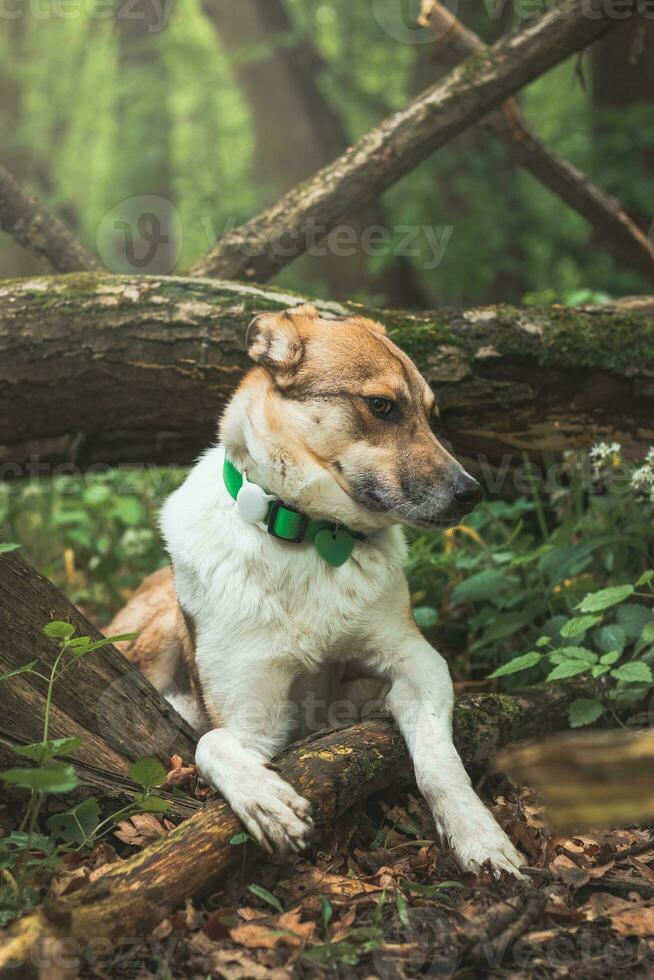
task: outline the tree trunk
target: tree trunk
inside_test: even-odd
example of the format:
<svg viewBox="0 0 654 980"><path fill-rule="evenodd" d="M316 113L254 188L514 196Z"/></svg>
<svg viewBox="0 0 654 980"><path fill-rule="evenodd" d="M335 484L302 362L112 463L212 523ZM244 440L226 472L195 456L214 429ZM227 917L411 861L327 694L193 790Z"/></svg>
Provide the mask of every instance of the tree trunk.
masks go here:
<svg viewBox="0 0 654 980"><path fill-rule="evenodd" d="M83 744L71 755L71 761L82 764L100 782L111 774L125 774L133 761L152 754L164 761L173 753L181 755L187 763L193 760L196 737L189 727L134 666L112 646L80 658L54 687L50 726L52 738L79 736ZM54 618L75 624L77 633L97 639L102 636L57 589L13 552L0 556L0 675L38 658L37 670L47 675L58 652L57 645L43 634L43 627ZM6 744L27 744L42 740L45 682L31 674L23 673L0 684L0 741Z"/></svg>
<svg viewBox="0 0 654 980"><path fill-rule="evenodd" d="M320 85L320 77L327 67L310 36L297 34L282 0L204 0L204 10L215 26L227 55L232 61L233 72L251 110L256 146L257 169L261 183L272 190L274 200L338 157L349 146L350 140L340 115L324 95ZM351 255L338 255L330 250L322 257L308 257L307 273L310 280L316 274L325 278L333 298L349 298L371 290L387 297L387 302L416 308L427 304L410 261L405 257L396 258L381 280L370 281L365 255L361 248L362 234L367 227L378 226L389 230L389 219L381 203L376 201L363 211L350 217L349 225L355 233L356 242Z"/></svg>
<svg viewBox="0 0 654 980"><path fill-rule="evenodd" d="M274 290L207 280L84 274L10 282L0 285L0 443L6 444L0 475L7 477L48 473L66 450L73 465L165 462L188 463L215 438L217 416L248 365L243 343L247 326L255 312L285 308L306 300ZM461 453L486 455L491 462L501 461L506 453L557 451L573 447L586 447L597 438L620 440L627 449L648 445L654 437L654 318L651 301L638 299L625 305L578 308L555 307L521 309L504 306L464 311L448 310L407 313L318 302L328 317L363 311L385 322L393 339L411 356L440 396L443 432ZM54 441L26 447L23 441L81 433L66 444Z"/></svg>
<svg viewBox="0 0 654 980"><path fill-rule="evenodd" d="M475 55L403 109L388 118L333 163L281 199L275 206L224 237L192 271L196 274L264 281L309 248L309 241L333 228L337 223L377 197L439 147L483 117L512 94L568 56L605 34L615 23L600 0L564 0L560 5Z"/></svg>
<svg viewBox="0 0 654 980"><path fill-rule="evenodd" d="M641 176L652 175L654 167L654 21L651 14L618 23L617 29L593 50L592 67L592 93L595 110L594 124L598 165L608 158L608 171L616 159L615 138L615 123L619 116L623 136L637 141L633 150L634 160L627 175L614 172L608 175L615 181L615 189L626 196L637 219L646 232L652 221L651 200L646 200L644 190L639 197L629 185L630 180L638 186L638 171L633 167L639 163ZM632 123L629 113L635 111L640 113ZM651 182L648 190L651 196Z"/></svg>
<svg viewBox="0 0 654 980"><path fill-rule="evenodd" d="M68 896L46 902L42 909L26 916L7 931L0 954L0 968L25 961L45 936L71 935L83 945L91 937L114 939L144 935L186 899L215 886L242 862L242 849L228 843L241 826L225 802L211 803L152 846L112 868L103 877ZM373 719L336 732L322 733L287 749L276 761L282 776L312 803L317 829L330 828L342 813L372 793L392 784L413 782L412 767L402 737L387 720ZM467 767L486 768L498 749L510 739L560 730L567 722L567 694L553 687L515 698L492 694L461 697L456 703L454 715L455 743Z"/></svg>

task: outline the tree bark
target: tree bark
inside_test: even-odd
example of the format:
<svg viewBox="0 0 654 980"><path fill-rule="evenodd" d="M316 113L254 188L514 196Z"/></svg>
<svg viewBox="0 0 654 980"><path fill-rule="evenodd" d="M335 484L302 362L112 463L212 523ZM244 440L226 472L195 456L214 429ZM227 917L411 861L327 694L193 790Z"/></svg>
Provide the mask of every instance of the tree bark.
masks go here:
<svg viewBox="0 0 654 980"><path fill-rule="evenodd" d="M181 755L187 763L193 760L196 736L186 723L133 665L112 646L82 658L71 667L54 687L50 726L52 738L79 736L83 742L70 759L97 773L96 783L111 773L124 775L133 761L152 754L164 761L174 753ZM102 636L55 587L26 563L16 552L0 555L0 675L38 658L37 670L47 675L58 652L57 645L43 634L43 626L54 618L75 624L77 633L98 639ZM0 684L0 741L13 744L27 744L42 740L45 682L31 674L23 673Z"/></svg>
<svg viewBox="0 0 654 980"><path fill-rule="evenodd" d="M637 732L601 731L566 733L555 738L506 748L497 758L496 766L520 782L535 786L544 798L549 821L559 829L581 831L609 825L620 826L651 822L654 816L654 738L650 730Z"/></svg>
<svg viewBox="0 0 654 980"><path fill-rule="evenodd" d="M49 474L67 447L73 466L125 463L187 463L215 439L218 414L248 366L244 345L245 329L256 311L287 308L306 299L274 290L208 280L87 274L0 283L0 442L5 444L1 477ZM654 317L651 300L637 300L622 306L521 308L501 306L465 311L449 310L408 313L317 302L327 316L367 313L386 323L391 337L413 358L440 398L443 434L454 442L457 452L483 455L499 463L507 453L558 451L573 447L587 447L595 438L617 439L630 451L649 444L654 437ZM77 433L63 446L56 439ZM55 440L26 446L25 440Z"/></svg>
<svg viewBox="0 0 654 980"><path fill-rule="evenodd" d="M506 36L486 51L479 52L351 147L343 156L282 198L275 206L221 239L205 258L192 269L193 274L219 276L233 279L266 280L307 249L310 239L328 232L342 219L374 199L433 152L529 82L571 54L602 36L614 25L601 0L563 0L557 7Z"/></svg>
<svg viewBox="0 0 654 980"><path fill-rule="evenodd" d="M98 263L83 247L61 221L35 197L28 195L8 171L0 166L0 228L44 262L49 269L55 272L66 273L98 269Z"/></svg>
<svg viewBox="0 0 654 980"><path fill-rule="evenodd" d="M221 39L236 79L251 109L259 180L274 191L274 200L343 153L350 141L341 116L322 91L319 79L327 67L310 35L297 33L282 0L204 0L203 7ZM373 226L389 229L389 219L381 202L373 201L364 211L351 216L350 223L356 242L351 255L338 255L328 250L325 256L309 257L309 279L317 274L325 279L334 298L358 296L367 288L387 298L388 302L417 308L428 304L408 257L396 257L382 277L371 280L361 242L365 228Z"/></svg>
<svg viewBox="0 0 654 980"><path fill-rule="evenodd" d="M106 875L71 895L46 902L43 908L24 917L7 931L0 953L0 969L26 961L35 951L35 945L48 936L70 935L83 945L90 937L114 939L144 935L186 899L217 885L242 862L242 849L228 843L241 827L226 803L218 801L211 803L152 846L124 862L112 867ZM329 828L342 813L372 793L392 784L412 782L412 765L398 731L385 719L372 719L345 729L321 734L290 747L276 761L282 776L313 804L316 829ZM515 698L493 694L465 696L456 701L454 716L455 743L467 767L486 768L499 747L511 739L560 730L567 722L567 694L551 688Z"/></svg>
<svg viewBox="0 0 654 980"><path fill-rule="evenodd" d="M621 203L603 190L573 165L548 149L536 136L522 116L515 99L508 99L500 109L493 112L483 120L483 125L489 129L507 146L514 161L525 169L591 224L599 243L609 251L619 265L628 265L647 280L654 281L654 247L647 236L625 210ZM467 28L437 0L424 0L421 20L439 39L438 58L451 68L472 54L487 49L485 45L475 33Z"/></svg>

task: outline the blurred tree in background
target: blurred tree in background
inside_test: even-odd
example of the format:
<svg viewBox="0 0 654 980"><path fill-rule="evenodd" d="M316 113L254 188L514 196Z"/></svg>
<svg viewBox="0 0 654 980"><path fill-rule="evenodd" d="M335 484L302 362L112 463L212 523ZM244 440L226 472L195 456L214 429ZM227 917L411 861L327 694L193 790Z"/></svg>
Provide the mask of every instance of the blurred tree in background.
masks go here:
<svg viewBox="0 0 654 980"><path fill-rule="evenodd" d="M67 221L92 251L104 216L119 203L137 195L155 194L172 202L180 220L159 230L173 237L179 272L204 254L213 239L275 200L281 193L339 154L341 149L442 74L437 43L413 26L418 6L389 0L302 2L298 0L178 0L168 7L141 0L127 7L88 0L65 8L45 0L38 6L15 4L0 36L0 124L5 134L0 159ZM507 151L484 130L475 128L444 148L384 195L382 202L351 222L359 240L361 228L379 224L391 230L391 244L370 257L358 247L352 256L322 260L308 257L288 267L278 279L282 285L318 295L360 298L388 305L470 304L499 301L578 299L643 292L648 285L593 245L592 230L580 217L508 159ZM610 34L591 54L565 63L536 82L518 97L527 120L549 145L619 197L646 231L649 227L654 189L654 24L638 18ZM488 43L513 25L515 5L460 0L457 14ZM4 236L0 240L0 274L27 275L41 271L35 260ZM445 250L439 263L433 243L421 234L412 247L420 253L399 260L392 252L407 224L430 228Z"/></svg>

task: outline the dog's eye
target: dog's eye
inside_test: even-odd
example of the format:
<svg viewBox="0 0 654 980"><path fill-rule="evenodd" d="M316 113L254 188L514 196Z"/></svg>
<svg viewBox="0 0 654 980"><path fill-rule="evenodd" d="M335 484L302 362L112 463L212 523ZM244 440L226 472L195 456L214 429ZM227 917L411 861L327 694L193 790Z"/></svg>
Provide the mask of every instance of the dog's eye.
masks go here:
<svg viewBox="0 0 654 980"><path fill-rule="evenodd" d="M387 417L393 410L395 406L393 401L387 398L381 397L373 397L365 399L369 407L374 414L383 417Z"/></svg>

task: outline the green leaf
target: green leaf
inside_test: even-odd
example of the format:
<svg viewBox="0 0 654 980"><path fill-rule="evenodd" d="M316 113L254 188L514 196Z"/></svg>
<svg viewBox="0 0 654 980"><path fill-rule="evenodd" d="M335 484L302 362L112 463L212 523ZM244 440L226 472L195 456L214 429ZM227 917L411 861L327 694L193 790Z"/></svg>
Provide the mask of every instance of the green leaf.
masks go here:
<svg viewBox="0 0 654 980"><path fill-rule="evenodd" d="M4 554L12 552L19 549L21 547L20 544L7 542L2 542L4 543L0 543L0 554Z"/></svg>
<svg viewBox="0 0 654 980"><path fill-rule="evenodd" d="M0 779L7 783L16 787L44 793L61 793L68 792L77 786L77 777L74 769L71 765L64 763L54 763L44 768L21 769L15 768L0 772Z"/></svg>
<svg viewBox="0 0 654 980"><path fill-rule="evenodd" d="M641 639L646 643L654 643L654 619L646 625L643 630Z"/></svg>
<svg viewBox="0 0 654 980"><path fill-rule="evenodd" d="M65 621L53 621L45 625L43 629L44 634L51 638L64 640L69 639L75 634L75 626Z"/></svg>
<svg viewBox="0 0 654 980"><path fill-rule="evenodd" d="M618 604L633 595L634 591L634 586L630 585L621 585L603 589L588 595L579 603L578 608L585 613L592 613L597 612Z"/></svg>
<svg viewBox="0 0 654 980"><path fill-rule="evenodd" d="M447 881L431 885L412 881L404 877L403 883L406 888L415 893L426 897L442 896L443 892L451 888L464 888L463 883L456 881Z"/></svg>
<svg viewBox="0 0 654 980"><path fill-rule="evenodd" d="M106 647L114 643L133 640L138 636L138 633L128 633L100 639L96 641L92 641L90 637L81 637L73 639L70 643L70 649L74 656L79 657Z"/></svg>
<svg viewBox="0 0 654 980"><path fill-rule="evenodd" d="M645 571L635 583L636 587L640 587L646 585L650 583L654 577L654 570L649 570Z"/></svg>
<svg viewBox="0 0 654 980"><path fill-rule="evenodd" d="M620 651L616 650L612 650L604 654L600 659L600 664L605 665L611 665L617 661L620 657Z"/></svg>
<svg viewBox="0 0 654 980"><path fill-rule="evenodd" d="M645 606L633 603L628 603L617 609L617 620L629 639L634 640L638 639L641 635L644 628L652 619L652 610Z"/></svg>
<svg viewBox="0 0 654 980"><path fill-rule="evenodd" d="M549 646L552 642L551 637L547 636L541 636L536 642L535 646L540 647Z"/></svg>
<svg viewBox="0 0 654 980"><path fill-rule="evenodd" d="M596 663L598 658L596 654L584 647L571 646L569 647L564 647L557 651L560 654L567 660L582 660L589 664L593 664Z"/></svg>
<svg viewBox="0 0 654 980"><path fill-rule="evenodd" d="M268 904L278 912L283 913L283 908L279 900L270 892L262 886L255 884L248 885L248 890L257 897Z"/></svg>
<svg viewBox="0 0 654 980"><path fill-rule="evenodd" d="M605 674L610 670L610 665L596 664L591 669L591 677L596 678Z"/></svg>
<svg viewBox="0 0 654 980"><path fill-rule="evenodd" d="M569 719L571 727L579 727L590 724L597 720L604 713L604 707L597 699L579 698L572 702L569 709Z"/></svg>
<svg viewBox="0 0 654 980"><path fill-rule="evenodd" d="M527 669L534 666L541 661L543 655L537 651L531 651L516 658L501 666L488 676L492 678L507 676Z"/></svg>
<svg viewBox="0 0 654 980"><path fill-rule="evenodd" d="M324 933L327 937L329 925L333 917L333 906L327 897L320 894L319 898L321 905L321 916Z"/></svg>
<svg viewBox="0 0 654 980"><path fill-rule="evenodd" d="M170 807L170 802L164 798L156 795L149 795L139 801L139 807L143 812L162 813L167 811Z"/></svg>
<svg viewBox="0 0 654 980"><path fill-rule="evenodd" d="M627 642L627 636L624 630L620 625L615 624L611 624L602 627L593 633L593 640L601 652L608 652L616 650L622 654Z"/></svg>
<svg viewBox="0 0 654 980"><path fill-rule="evenodd" d="M410 924L408 913L408 905L404 897L398 890L396 893L396 906L398 911L398 915L401 922L408 929Z"/></svg>
<svg viewBox="0 0 654 980"><path fill-rule="evenodd" d="M47 825L52 835L68 843L83 844L94 832L100 821L100 807L98 801L95 797L90 797L71 809L54 815L48 819Z"/></svg>
<svg viewBox="0 0 654 980"><path fill-rule="evenodd" d="M651 668L645 663L638 661L635 661L618 666L611 671L611 675L618 680L630 683L650 683L653 681Z"/></svg>
<svg viewBox="0 0 654 980"><path fill-rule="evenodd" d="M417 625L422 629L428 629L434 626L438 620L438 614L435 608L429 607L418 607L413 610L414 619Z"/></svg>
<svg viewBox="0 0 654 980"><path fill-rule="evenodd" d="M28 758L40 765L48 761L58 755L66 755L78 748L82 743L82 739L78 737L63 738L50 740L43 742L20 746L14 746L14 751L17 755Z"/></svg>
<svg viewBox="0 0 654 980"><path fill-rule="evenodd" d="M504 571L488 569L477 573L459 583L452 591L452 600L457 601L477 601L495 598L505 585L511 582L511 578Z"/></svg>
<svg viewBox="0 0 654 980"><path fill-rule="evenodd" d="M570 638L578 636L584 633L589 629L601 622L601 616L585 615L587 616L576 617L569 620L560 630L560 635L565 638Z"/></svg>
<svg viewBox="0 0 654 980"><path fill-rule="evenodd" d="M37 663L39 661L35 660L12 670L4 674L0 675L0 682L23 673L31 671Z"/></svg>
<svg viewBox="0 0 654 980"><path fill-rule="evenodd" d="M160 786L166 782L167 776L167 772L165 768L159 760L153 757L146 757L134 763L130 768L128 772L129 777L135 782L142 786L146 790L151 788Z"/></svg>
<svg viewBox="0 0 654 980"><path fill-rule="evenodd" d="M514 635L531 620L530 616L523 613L508 613L506 614L496 614L490 624L484 631L481 641L474 644L474 648L480 648L488 644Z"/></svg>
<svg viewBox="0 0 654 980"><path fill-rule="evenodd" d="M546 678L547 683L568 678L579 674L589 670L590 666L588 662L577 660L566 660L554 668Z"/></svg>
<svg viewBox="0 0 654 980"><path fill-rule="evenodd" d="M10 847L19 850L39 850L48 853L52 852L55 846L54 842L50 837L37 833L31 835L25 831L13 831L8 837L0 839L0 851Z"/></svg>
<svg viewBox="0 0 654 980"><path fill-rule="evenodd" d="M233 836L229 841L230 845L237 846L243 845L252 839L251 835L244 831L242 831Z"/></svg>

